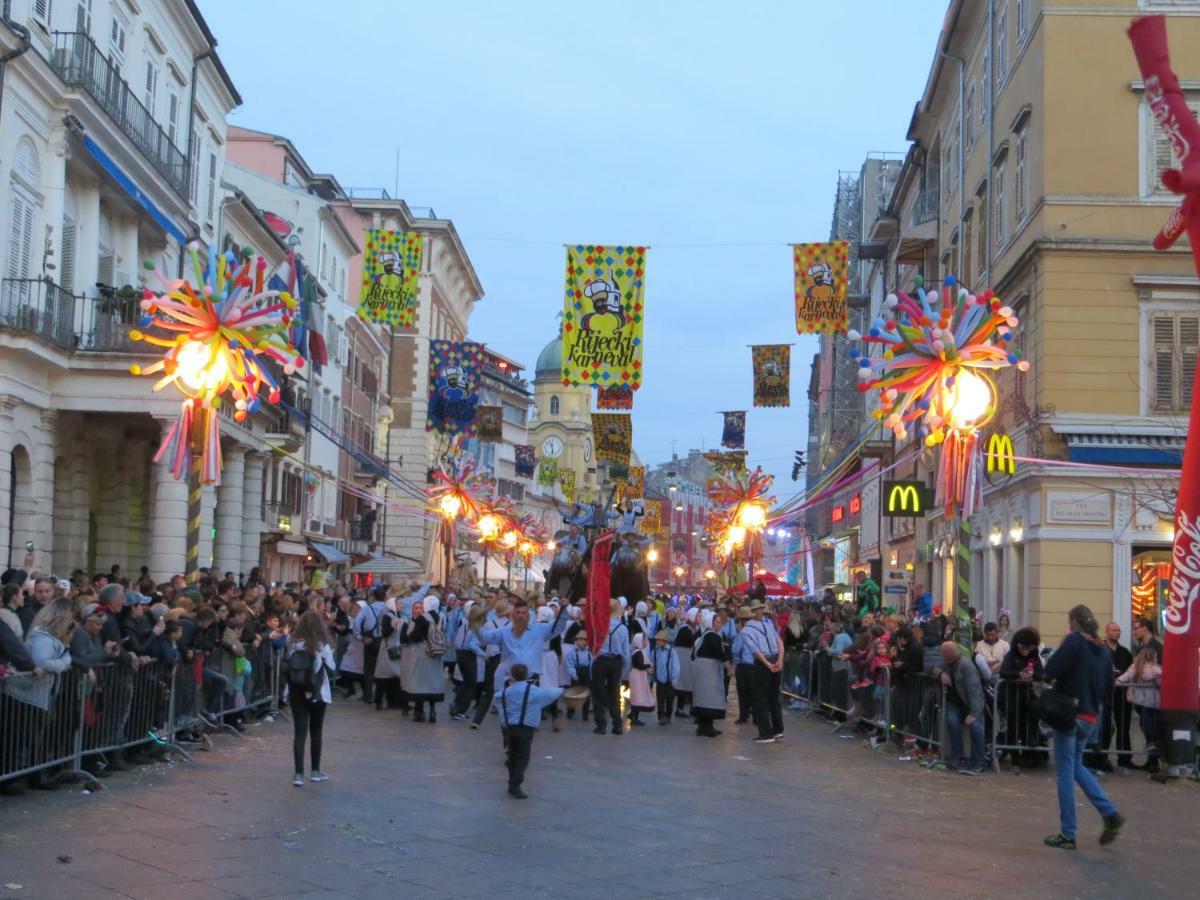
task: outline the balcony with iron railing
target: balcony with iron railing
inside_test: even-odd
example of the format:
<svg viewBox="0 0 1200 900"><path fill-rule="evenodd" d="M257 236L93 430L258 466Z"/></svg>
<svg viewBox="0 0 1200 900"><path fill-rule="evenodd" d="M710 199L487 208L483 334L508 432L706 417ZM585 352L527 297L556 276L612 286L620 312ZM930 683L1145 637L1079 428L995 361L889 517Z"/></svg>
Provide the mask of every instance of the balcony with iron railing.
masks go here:
<svg viewBox="0 0 1200 900"><path fill-rule="evenodd" d="M917 226L937 219L940 211L940 190L938 185L934 184L924 188L917 194L912 213L912 225Z"/></svg>
<svg viewBox="0 0 1200 900"><path fill-rule="evenodd" d="M186 195L188 183L188 162L185 153L177 148L151 113L122 78L118 69L104 54L85 32L54 32L54 46L49 63L66 85L82 89L103 109L125 135L179 194Z"/></svg>
<svg viewBox="0 0 1200 900"><path fill-rule="evenodd" d="M154 349L130 340L130 332L136 329L141 315L139 294L129 286L119 289L99 285L99 297L88 297L71 293L48 278L7 278L0 282L0 328L35 335L69 351L104 351L146 355Z"/></svg>

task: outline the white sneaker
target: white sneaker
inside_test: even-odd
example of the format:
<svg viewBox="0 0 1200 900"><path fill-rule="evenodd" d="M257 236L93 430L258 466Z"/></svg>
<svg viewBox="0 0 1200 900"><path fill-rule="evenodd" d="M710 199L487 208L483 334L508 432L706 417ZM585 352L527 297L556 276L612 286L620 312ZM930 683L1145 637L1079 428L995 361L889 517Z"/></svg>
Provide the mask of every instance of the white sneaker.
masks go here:
<svg viewBox="0 0 1200 900"><path fill-rule="evenodd" d="M294 787L302 787L304 784L304 779L302 774L296 774L293 779L292 783Z"/></svg>
<svg viewBox="0 0 1200 900"><path fill-rule="evenodd" d="M309 780L312 782L323 782L329 780L329 776L326 774L317 770L315 770L310 773Z"/></svg>

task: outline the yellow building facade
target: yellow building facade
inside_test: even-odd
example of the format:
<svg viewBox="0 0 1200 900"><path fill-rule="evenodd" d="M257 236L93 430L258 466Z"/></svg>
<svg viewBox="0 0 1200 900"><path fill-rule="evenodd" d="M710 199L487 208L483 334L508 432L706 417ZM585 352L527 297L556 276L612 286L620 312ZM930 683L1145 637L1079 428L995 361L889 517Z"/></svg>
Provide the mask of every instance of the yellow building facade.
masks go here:
<svg viewBox="0 0 1200 900"><path fill-rule="evenodd" d="M985 485L983 507L970 522L969 537L955 522L931 518L917 542L936 601L948 608L962 598L991 618L1007 608L1013 625L1034 624L1049 643L1065 633L1067 609L1086 602L1102 622L1117 621L1128 638L1135 614L1160 615L1174 504L1200 330L1200 288L1186 240L1169 252L1155 253L1150 242L1177 202L1159 185L1159 172L1172 164L1170 148L1150 117L1140 76L1125 32L1134 15L1166 12L1174 67L1200 108L1200 5L1150 0L952 0L925 91L914 113L908 137L915 142L898 191L910 189L911 203L894 217L893 255L886 288L892 291L918 270L931 285L952 273L976 292L990 285L1022 320L1015 341L1033 367L1024 376L1008 370L999 380L999 414L988 430L1011 435L1017 456L1077 465L1018 461L1016 475L1005 484Z"/></svg>

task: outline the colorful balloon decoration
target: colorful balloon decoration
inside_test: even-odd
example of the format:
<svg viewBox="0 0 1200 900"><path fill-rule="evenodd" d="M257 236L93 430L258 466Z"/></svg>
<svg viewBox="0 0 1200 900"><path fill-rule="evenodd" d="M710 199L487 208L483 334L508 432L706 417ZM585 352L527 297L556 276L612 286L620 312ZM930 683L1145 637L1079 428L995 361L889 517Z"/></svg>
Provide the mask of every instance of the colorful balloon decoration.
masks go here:
<svg viewBox="0 0 1200 900"><path fill-rule="evenodd" d="M913 434L931 447L942 446L937 493L949 516L959 509L964 517L972 514L978 486L979 464L976 446L978 430L995 416L998 395L989 371L1014 366L1025 372L1030 366L1009 343L1020 321L989 289L976 296L958 285L954 276L947 276L942 289L926 291L918 275L915 299L902 291L887 297L883 316L876 318L867 334L847 333L851 341L883 346L882 355L871 356L858 346L850 349L859 366L859 392L879 391L879 408L872 413L903 442Z"/></svg>
<svg viewBox="0 0 1200 900"><path fill-rule="evenodd" d="M765 474L760 466L753 471L711 479L706 492L717 508L710 513L707 528L710 540L721 558L728 559L738 550L743 550L747 559L758 559L762 557L761 532L766 526L771 506L775 503L775 498L768 495L775 477Z"/></svg>
<svg viewBox="0 0 1200 900"><path fill-rule="evenodd" d="M156 462L169 453L172 474L181 480L188 472L197 449L200 454L200 482L219 483L221 458L218 410L226 395L233 399L235 421L244 422L249 414L259 410L264 399L273 404L280 402L280 387L266 362L273 361L284 375L291 375L306 364L287 336L297 301L285 291L264 290L263 283L267 263L262 257L219 255L211 249L205 273L195 243L189 248L197 288L185 278L168 281L156 272L164 293L145 290L140 323L141 329L157 329L167 336L157 336L141 330L130 332L131 339L166 348L162 359L146 367L130 366L132 375L164 374L152 388L156 392L172 384L184 395L179 418L169 430L154 457Z"/></svg>

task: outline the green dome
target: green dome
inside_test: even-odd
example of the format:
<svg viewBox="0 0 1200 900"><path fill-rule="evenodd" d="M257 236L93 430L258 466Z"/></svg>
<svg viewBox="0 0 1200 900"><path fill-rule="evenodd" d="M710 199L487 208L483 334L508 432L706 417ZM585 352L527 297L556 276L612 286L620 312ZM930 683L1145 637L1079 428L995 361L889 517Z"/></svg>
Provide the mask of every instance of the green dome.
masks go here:
<svg viewBox="0 0 1200 900"><path fill-rule="evenodd" d="M535 378L544 375L552 375L557 377L561 374L563 343L561 334L546 345L537 357L535 368Z"/></svg>

